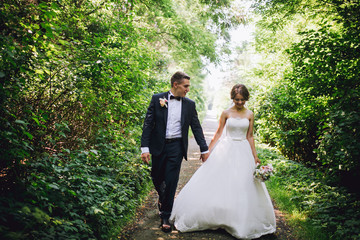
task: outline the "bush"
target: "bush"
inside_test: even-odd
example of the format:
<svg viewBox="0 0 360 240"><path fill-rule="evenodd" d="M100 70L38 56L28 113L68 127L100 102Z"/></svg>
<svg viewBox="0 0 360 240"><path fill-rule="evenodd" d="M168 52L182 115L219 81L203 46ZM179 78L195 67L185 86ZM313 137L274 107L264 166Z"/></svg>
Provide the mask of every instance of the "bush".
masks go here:
<svg viewBox="0 0 360 240"><path fill-rule="evenodd" d="M309 2L301 2L295 5L285 5L280 1L274 0L268 5L262 5L259 1L257 8L264 17L258 25L262 30L263 36L259 35L258 45L264 44L264 39L269 39L269 46L259 46L259 49L277 53L276 57L290 61L291 65L283 68L277 73L263 69L255 71L259 78L270 78L270 88L259 94L259 106L255 109L258 129L262 140L278 148L284 155L292 160L315 168L323 172L327 177L328 182L333 185L344 186L360 195L360 187L352 183L359 179L360 165L360 142L359 115L360 83L359 78L360 38L359 29L360 15L358 10L360 6L358 2L347 5L348 1L330 1L324 9L319 1ZM278 39L284 40L286 48L270 44ZM280 63L276 61L265 66L277 68ZM278 15L284 15L283 19L279 21ZM274 27L274 32L269 31L270 27ZM305 13L301 10L306 4ZM295 31L283 31L290 28ZM300 23L294 23L297 18ZM313 18L307 19L311 14Z"/></svg>
<svg viewBox="0 0 360 240"><path fill-rule="evenodd" d="M283 190L287 193L285 198L275 197L275 202L283 207L281 210L289 212L297 212L302 214L306 217L305 221L314 229L318 229L325 239L358 239L360 236L360 201L356 199L355 195L348 192L345 188L331 186L325 183L321 172L310 168L307 168L303 165L282 157L272 149L262 145L258 151L259 158L264 160L264 163L271 163L274 167L275 174L267 185L272 196L272 190L275 196L277 191ZM309 239L310 229L302 229L301 234L305 239Z"/></svg>
<svg viewBox="0 0 360 240"><path fill-rule="evenodd" d="M10 193L1 197L1 223L8 239L14 234L25 239L68 239L69 237L79 239L108 239L115 236L133 213L150 187L149 167L140 163L137 142L127 142L123 139L114 139L113 143L109 143L109 138L106 132L100 132L96 144L90 151L80 150L49 155L45 154L32 163L26 165L28 176L24 184L23 192ZM136 139L140 136L138 132L132 135L131 139ZM19 202L23 197L24 203Z"/></svg>
<svg viewBox="0 0 360 240"><path fill-rule="evenodd" d="M201 72L203 56L215 62L217 57L215 49L216 35L208 30L206 18L215 21L213 30L225 33L230 26L214 26L223 22L223 14L230 5L228 1L214 4L210 2L148 1L147 3L121 0L109 1L21 1L5 0L0 3L0 67L0 192L0 225L1 237L8 239L107 239L115 236L129 219L149 188L149 168L140 164L139 140L146 108L153 92L159 92L169 88L170 75L167 71L169 65L182 69L191 75L195 86L200 86L203 78ZM201 10L210 4L214 12L204 15ZM234 17L228 21L235 23ZM190 3L197 7L188 7ZM201 88L197 92L201 97Z"/></svg>

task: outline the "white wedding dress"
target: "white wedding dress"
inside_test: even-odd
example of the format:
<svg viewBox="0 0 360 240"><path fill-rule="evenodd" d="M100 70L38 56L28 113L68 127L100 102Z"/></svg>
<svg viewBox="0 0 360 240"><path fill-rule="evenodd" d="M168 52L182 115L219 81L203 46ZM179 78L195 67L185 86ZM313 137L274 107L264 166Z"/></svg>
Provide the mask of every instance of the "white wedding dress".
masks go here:
<svg viewBox="0 0 360 240"><path fill-rule="evenodd" d="M235 237L242 239L251 239L275 232L276 228L276 223L273 206L264 182L254 179L253 174L255 167L255 163L249 142L245 139L249 125L249 120L245 118L230 118L227 119L225 136L220 139L207 160L196 172L180 192L175 201L170 220L174 222L175 228L181 232L186 232L222 228Z"/></svg>

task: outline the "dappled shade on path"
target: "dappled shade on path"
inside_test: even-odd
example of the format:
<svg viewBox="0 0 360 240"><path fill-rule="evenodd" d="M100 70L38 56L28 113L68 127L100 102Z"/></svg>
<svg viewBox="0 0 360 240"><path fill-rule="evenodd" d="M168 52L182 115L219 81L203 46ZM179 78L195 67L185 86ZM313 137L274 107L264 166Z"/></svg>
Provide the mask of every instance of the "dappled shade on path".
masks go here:
<svg viewBox="0 0 360 240"><path fill-rule="evenodd" d="M120 238L123 239L146 240L155 239L159 240L166 239L187 239L191 240L204 239L229 240L235 238L222 229L201 231L186 233L181 233L175 229L170 233L163 233L159 227L160 221L157 208L157 195L154 189L150 193L144 204L138 210L135 222L127 226ZM189 142L189 154L188 161L183 161L182 166L177 193L180 191L189 180L194 173L201 165L199 148L194 138L191 138ZM283 214L275 206L275 210L277 226L277 233L264 236L258 239L265 240L271 240L275 239L282 240L295 240L291 233L290 229L285 222ZM208 143L209 143L215 132L218 126L218 118L215 112L208 112L202 124L205 137Z"/></svg>

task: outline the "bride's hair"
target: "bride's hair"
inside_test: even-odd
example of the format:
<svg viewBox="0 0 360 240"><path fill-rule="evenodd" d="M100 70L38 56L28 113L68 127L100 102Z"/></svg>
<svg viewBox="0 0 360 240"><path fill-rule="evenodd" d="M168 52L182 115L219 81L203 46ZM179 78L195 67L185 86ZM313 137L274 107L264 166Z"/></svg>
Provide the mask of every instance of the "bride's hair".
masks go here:
<svg viewBox="0 0 360 240"><path fill-rule="evenodd" d="M243 96L241 97L243 97L245 101L249 101L248 100L250 96L249 92L245 85L241 84L237 84L235 85L234 85L231 91L230 96L231 94L231 99L234 99L238 93L239 94Z"/></svg>

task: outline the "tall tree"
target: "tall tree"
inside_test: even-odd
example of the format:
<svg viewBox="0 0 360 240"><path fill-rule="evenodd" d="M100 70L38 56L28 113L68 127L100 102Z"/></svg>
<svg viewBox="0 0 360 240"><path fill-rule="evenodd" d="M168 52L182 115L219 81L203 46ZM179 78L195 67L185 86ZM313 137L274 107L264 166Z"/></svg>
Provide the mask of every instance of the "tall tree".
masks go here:
<svg viewBox="0 0 360 240"><path fill-rule="evenodd" d="M260 119L258 123L263 138L280 148L283 153L292 159L320 169L328 176L328 180L345 185L350 189L359 192L359 188L354 189L351 183L358 177L359 167L359 125L355 123L359 120L358 103L360 91L358 78L359 50L359 3L351 1L296 1L286 2L274 0L265 2L261 1L256 1L255 8L262 18L258 23L257 45L258 50L273 56L291 63L276 74L271 73L264 68L259 68L256 73L259 77L269 79L272 84L269 90L263 92L258 110ZM276 61L267 66L281 66L282 62Z"/></svg>
<svg viewBox="0 0 360 240"><path fill-rule="evenodd" d="M0 84L0 186L2 194L0 198L0 232L7 239L44 238L108 239L116 234L130 217L149 185L148 168L139 165L137 161L139 153L139 137L146 106L152 93L168 88L169 71L179 68L191 74L195 86L201 86L202 57L216 62L219 57L216 51L216 40L219 35L225 33L230 26L239 22L235 13L229 17L226 13L231 6L230 1L141 0L57 1L4 0L0 4L0 29L1 33Z"/></svg>

